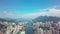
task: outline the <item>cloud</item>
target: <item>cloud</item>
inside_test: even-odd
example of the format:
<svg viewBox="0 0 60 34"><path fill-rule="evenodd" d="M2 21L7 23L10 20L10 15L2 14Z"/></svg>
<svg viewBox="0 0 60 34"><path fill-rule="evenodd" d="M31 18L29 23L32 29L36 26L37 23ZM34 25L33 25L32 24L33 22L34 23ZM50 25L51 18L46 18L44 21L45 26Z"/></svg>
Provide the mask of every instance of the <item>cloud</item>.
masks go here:
<svg viewBox="0 0 60 34"><path fill-rule="evenodd" d="M35 18L39 16L55 16L60 17L60 9L52 8L48 8L50 9L44 9L40 10L40 12L29 14L24 15L23 17L28 18Z"/></svg>
<svg viewBox="0 0 60 34"><path fill-rule="evenodd" d="M0 15L1 13L0 18L20 18L20 15L13 14L12 12L8 11L2 11L4 12L0 13Z"/></svg>
<svg viewBox="0 0 60 34"><path fill-rule="evenodd" d="M3 17L16 18L24 18L33 19L39 16L55 16L60 17L60 9L56 9L58 8L55 6L51 8L41 9L40 8L39 12L33 13L22 15L18 15L11 13L13 12L7 11L5 11L1 14L3 15L0 15L0 17L2 17L3 19Z"/></svg>

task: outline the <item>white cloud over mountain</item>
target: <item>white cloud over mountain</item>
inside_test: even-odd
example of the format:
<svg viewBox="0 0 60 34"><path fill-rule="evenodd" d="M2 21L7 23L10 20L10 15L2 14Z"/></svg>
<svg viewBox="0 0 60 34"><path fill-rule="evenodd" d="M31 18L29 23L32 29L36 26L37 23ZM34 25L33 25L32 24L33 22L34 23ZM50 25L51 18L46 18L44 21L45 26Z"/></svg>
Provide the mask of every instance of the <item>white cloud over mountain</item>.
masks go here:
<svg viewBox="0 0 60 34"><path fill-rule="evenodd" d="M41 9L39 12L33 13L22 15L16 15L8 11L5 11L2 13L0 13L1 14L3 15L0 15L0 17L4 18L3 17L15 18L35 18L39 16L55 16L60 17L60 9L53 8L49 8L47 9Z"/></svg>
<svg viewBox="0 0 60 34"><path fill-rule="evenodd" d="M25 15L26 18L35 18L39 16L55 16L60 17L60 9L51 8L49 9L42 9L41 12L38 12L30 14Z"/></svg>

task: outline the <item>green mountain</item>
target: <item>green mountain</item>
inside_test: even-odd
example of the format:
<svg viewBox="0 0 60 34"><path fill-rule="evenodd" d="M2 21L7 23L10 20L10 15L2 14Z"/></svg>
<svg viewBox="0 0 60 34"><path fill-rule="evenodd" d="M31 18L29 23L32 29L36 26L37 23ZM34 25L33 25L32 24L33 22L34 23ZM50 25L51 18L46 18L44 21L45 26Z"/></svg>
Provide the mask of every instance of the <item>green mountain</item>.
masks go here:
<svg viewBox="0 0 60 34"><path fill-rule="evenodd" d="M44 22L45 23L47 21L53 21L54 23L58 23L56 22L60 21L60 17L52 16L40 16L36 18L32 20L32 21L36 23L37 22Z"/></svg>

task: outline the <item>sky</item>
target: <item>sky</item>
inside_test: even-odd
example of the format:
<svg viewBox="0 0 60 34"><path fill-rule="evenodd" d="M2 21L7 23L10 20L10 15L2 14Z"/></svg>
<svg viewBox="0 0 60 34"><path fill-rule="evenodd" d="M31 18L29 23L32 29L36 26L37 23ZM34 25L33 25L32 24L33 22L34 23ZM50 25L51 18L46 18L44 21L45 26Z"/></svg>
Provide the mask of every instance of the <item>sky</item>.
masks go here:
<svg viewBox="0 0 60 34"><path fill-rule="evenodd" d="M50 16L59 16L60 17L59 13L60 15L60 0L0 0L0 18L8 17L11 18L35 18L39 16L47 16L45 15Z"/></svg>

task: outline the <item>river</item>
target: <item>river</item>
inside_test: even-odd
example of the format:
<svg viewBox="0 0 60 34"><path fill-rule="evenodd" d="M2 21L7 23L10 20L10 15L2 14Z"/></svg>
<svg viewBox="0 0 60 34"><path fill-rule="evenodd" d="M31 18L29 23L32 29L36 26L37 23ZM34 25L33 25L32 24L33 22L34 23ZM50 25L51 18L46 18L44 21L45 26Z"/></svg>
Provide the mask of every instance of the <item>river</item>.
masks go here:
<svg viewBox="0 0 60 34"><path fill-rule="evenodd" d="M26 34L34 34L32 24L32 22L28 22L30 23L27 23L26 30Z"/></svg>

